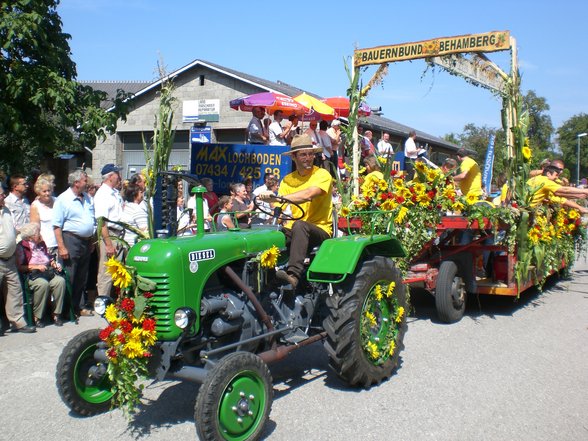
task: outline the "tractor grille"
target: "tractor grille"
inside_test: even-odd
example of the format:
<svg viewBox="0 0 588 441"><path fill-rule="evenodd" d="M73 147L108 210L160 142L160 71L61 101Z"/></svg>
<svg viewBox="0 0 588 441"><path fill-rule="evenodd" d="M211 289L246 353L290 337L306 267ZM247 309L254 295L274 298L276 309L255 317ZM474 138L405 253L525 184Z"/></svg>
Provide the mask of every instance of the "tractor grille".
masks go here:
<svg viewBox="0 0 588 441"><path fill-rule="evenodd" d="M173 314L171 310L169 278L168 274L158 274L149 273L140 275L147 278L157 284L157 289L153 292L153 296L149 303L152 311L156 319L156 330L158 334L164 334L170 331L173 323Z"/></svg>

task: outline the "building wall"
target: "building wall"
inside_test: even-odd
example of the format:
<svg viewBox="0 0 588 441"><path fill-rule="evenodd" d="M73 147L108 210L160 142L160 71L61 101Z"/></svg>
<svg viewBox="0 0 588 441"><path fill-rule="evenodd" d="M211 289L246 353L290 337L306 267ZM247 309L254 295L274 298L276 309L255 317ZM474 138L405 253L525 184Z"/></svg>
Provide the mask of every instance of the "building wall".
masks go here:
<svg viewBox="0 0 588 441"><path fill-rule="evenodd" d="M251 113L232 110L229 105L230 100L246 95L263 91L260 88L201 66L197 66L180 75L175 81L176 88L174 94L177 100L177 105L174 116L173 125L177 131L189 131L192 123L182 123L182 102L186 100L215 99L220 100L220 108L219 121L207 123L213 128L213 142L216 142L217 130L230 130L232 140L238 136L238 130L235 134L235 129L242 130L244 143L245 139L244 129L251 118ZM127 116L127 122L118 122L117 134L109 136L106 140L95 147L92 160L94 179L100 179L99 173L104 164L111 163L121 165L131 163L135 166L140 157L137 152L128 153L123 150L123 143L118 133L127 132L152 132L154 125L159 103L156 94L156 90L152 90L136 98L134 108ZM173 151L172 156L176 157L179 162L183 156L180 152ZM200 75L204 75L204 84L201 85Z"/></svg>

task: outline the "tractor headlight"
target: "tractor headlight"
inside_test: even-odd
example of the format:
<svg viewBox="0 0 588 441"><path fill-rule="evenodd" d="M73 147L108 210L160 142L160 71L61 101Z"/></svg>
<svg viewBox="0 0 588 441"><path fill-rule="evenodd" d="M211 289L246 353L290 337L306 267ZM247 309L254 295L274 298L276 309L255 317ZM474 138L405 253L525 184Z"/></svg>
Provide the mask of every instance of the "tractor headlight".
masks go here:
<svg viewBox="0 0 588 441"><path fill-rule="evenodd" d="M196 316L195 312L190 308L180 308L175 311L174 317L174 321L177 326L182 329L186 329L191 327L195 320Z"/></svg>
<svg viewBox="0 0 588 441"><path fill-rule="evenodd" d="M94 308L95 312L102 316L105 314L106 309L109 305L113 303L113 300L109 297L104 296L100 296L95 299L94 304Z"/></svg>

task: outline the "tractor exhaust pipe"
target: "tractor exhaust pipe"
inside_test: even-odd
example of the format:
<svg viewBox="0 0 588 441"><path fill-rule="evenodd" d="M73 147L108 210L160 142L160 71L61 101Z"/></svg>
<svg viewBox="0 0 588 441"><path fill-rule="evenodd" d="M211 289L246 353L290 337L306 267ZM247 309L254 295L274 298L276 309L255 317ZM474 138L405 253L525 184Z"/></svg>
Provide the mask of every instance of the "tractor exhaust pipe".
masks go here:
<svg viewBox="0 0 588 441"><path fill-rule="evenodd" d="M324 339L328 336L326 332L322 332L298 343L294 345L282 345L259 354L258 355L267 365L274 362L279 361L287 357L289 353L297 349L308 345Z"/></svg>

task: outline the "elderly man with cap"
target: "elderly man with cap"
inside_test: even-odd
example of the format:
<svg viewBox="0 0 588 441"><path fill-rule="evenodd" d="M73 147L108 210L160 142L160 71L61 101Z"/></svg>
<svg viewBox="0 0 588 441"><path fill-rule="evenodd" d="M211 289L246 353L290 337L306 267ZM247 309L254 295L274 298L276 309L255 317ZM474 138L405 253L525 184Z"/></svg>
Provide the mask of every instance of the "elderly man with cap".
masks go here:
<svg viewBox="0 0 588 441"><path fill-rule="evenodd" d="M113 282L111 277L106 268L105 264L109 258L118 256L123 249L112 240L111 236L121 237L123 233L122 228L115 224L108 221L120 222L123 208L123 202L119 190L121 179L119 172L119 168L113 164L106 164L102 169L101 173L102 177L102 184L94 196L94 206L96 219L105 218L100 233L97 284L97 291L99 296L110 296Z"/></svg>
<svg viewBox="0 0 588 441"><path fill-rule="evenodd" d="M290 284L295 288L303 274L304 268L303 264L309 250L331 237L332 231L332 190L333 180L328 171L313 165L315 154L322 152L322 147L313 145L312 140L308 135L295 135L291 145L291 150L283 154L291 156L296 165L296 170L285 176L279 187L278 195L284 197L290 201L299 205L304 211L304 216L294 221L287 221L284 226L284 231L289 249L289 259L287 269L278 271L276 275L279 279ZM261 199L271 202L276 201L272 192L260 194ZM292 217L297 218L301 213L299 208L292 204Z"/></svg>

